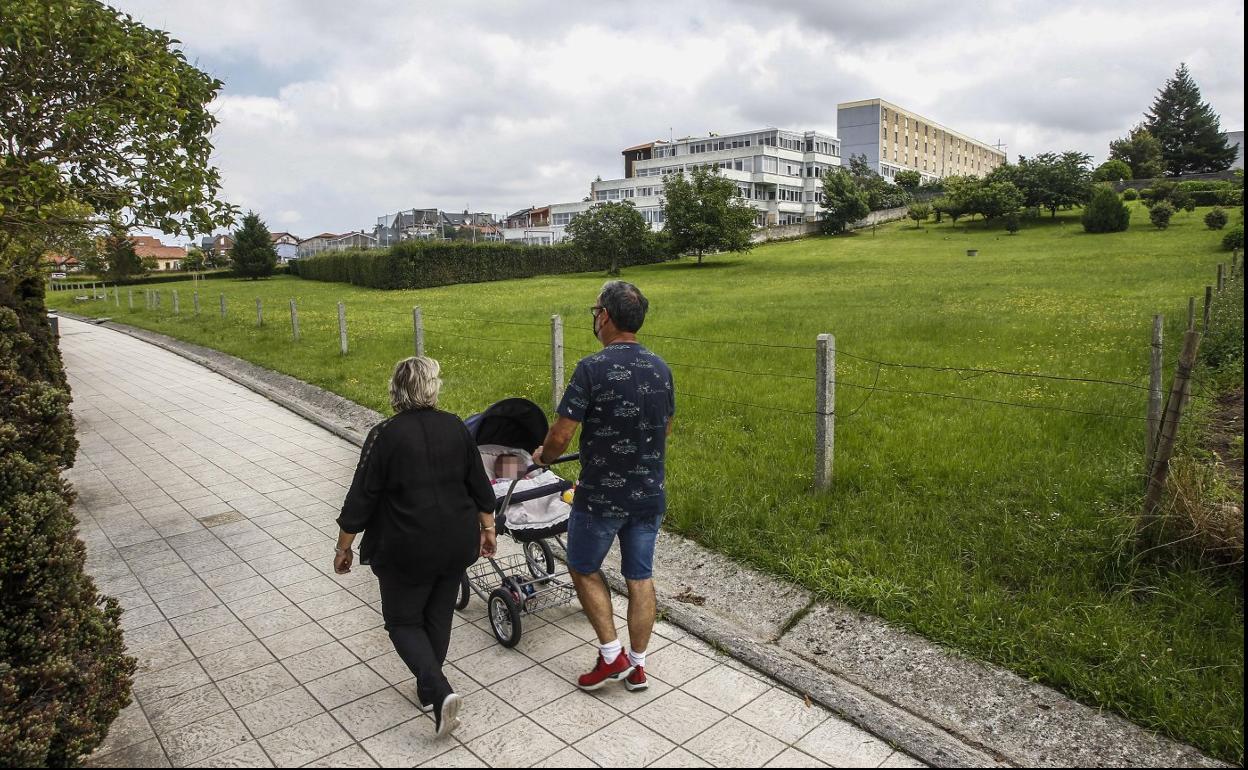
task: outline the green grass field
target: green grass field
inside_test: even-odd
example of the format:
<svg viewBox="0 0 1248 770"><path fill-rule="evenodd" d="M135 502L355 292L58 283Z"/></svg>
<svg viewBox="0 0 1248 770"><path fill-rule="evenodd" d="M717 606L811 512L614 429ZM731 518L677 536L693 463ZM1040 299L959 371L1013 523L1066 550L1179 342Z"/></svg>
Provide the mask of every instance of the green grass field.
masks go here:
<svg viewBox="0 0 1248 770"><path fill-rule="evenodd" d="M1010 668L1233 761L1243 758L1243 605L1240 586L1194 566L1174 570L1132 563L1122 545L1141 496L1142 421L867 390L852 385L932 392L1134 417L1144 415L1146 392L1130 387L878 366L851 356L930 365L990 368L1144 383L1152 313L1167 316L1167 372L1172 371L1188 296L1200 296L1213 278L1221 235L1203 228L1203 210L1177 214L1168 231L1155 231L1137 205L1129 233L1084 235L1075 212L1031 222L1015 237L979 224L892 225L846 237L809 239L761 247L746 256L714 257L701 269L687 261L627 270L625 277L643 287L652 305L642 339L672 363L680 395L670 455L668 527L712 547L801 583L819 594L883 616L957 649ZM411 307L420 304L426 315L428 352L443 362L443 406L465 416L504 396L523 395L550 409L548 317L563 314L569 347L588 352L594 345L588 312L604 277L577 275L386 293L290 278L202 282L201 316L191 316L191 283L163 284L164 310L127 312L126 301L77 303L68 292L51 295L48 304L116 319L217 348L308 381L385 412L386 385L393 362L412 351ZM834 489L812 494L814 417L720 402L719 398L800 412L814 409L814 341L822 331L836 334L839 352ZM338 355L335 302L347 306L352 353ZM298 299L303 340L291 341L287 302ZM170 315L169 289L180 290L182 316ZM255 297L265 300L266 326L255 325ZM228 297L228 320L217 316L217 294ZM753 371L747 375L690 366ZM719 340L694 342L653 335Z"/></svg>

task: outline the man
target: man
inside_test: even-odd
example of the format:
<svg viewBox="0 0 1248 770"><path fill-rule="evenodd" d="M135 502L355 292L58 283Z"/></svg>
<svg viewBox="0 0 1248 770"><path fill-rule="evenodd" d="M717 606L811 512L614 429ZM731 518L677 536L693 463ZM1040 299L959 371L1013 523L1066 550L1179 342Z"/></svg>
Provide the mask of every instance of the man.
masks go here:
<svg viewBox="0 0 1248 770"><path fill-rule="evenodd" d="M643 322L649 303L636 286L622 281L606 282L592 310L594 334L604 349L579 361L558 410L558 418L532 459L536 465L563 454L580 424L584 423L580 439L581 476L577 485L567 535L568 564L581 604L597 635L600 653L594 669L578 679L579 688L592 691L610 682L622 681L629 690L646 689L645 654L655 623L656 602L652 576L655 543L665 511L665 447L675 410L673 379L667 364L637 341L636 334ZM628 614L630 648L625 654L616 633L609 590L599 571L605 557L618 537L629 597Z"/></svg>

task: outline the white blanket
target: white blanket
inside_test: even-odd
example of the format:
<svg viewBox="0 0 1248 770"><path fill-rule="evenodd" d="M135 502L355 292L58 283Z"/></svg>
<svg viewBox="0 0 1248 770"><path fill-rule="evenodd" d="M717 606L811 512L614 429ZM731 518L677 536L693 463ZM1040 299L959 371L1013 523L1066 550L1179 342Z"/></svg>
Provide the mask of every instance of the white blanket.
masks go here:
<svg viewBox="0 0 1248 770"><path fill-rule="evenodd" d="M505 513L508 527L514 529L548 527L567 518L570 514L571 506L560 499L560 493L555 493L547 496L511 505ZM563 479L547 469L533 477L516 482L515 494L542 486L560 482ZM496 499L505 496L512 482L508 480L499 480L493 484Z"/></svg>

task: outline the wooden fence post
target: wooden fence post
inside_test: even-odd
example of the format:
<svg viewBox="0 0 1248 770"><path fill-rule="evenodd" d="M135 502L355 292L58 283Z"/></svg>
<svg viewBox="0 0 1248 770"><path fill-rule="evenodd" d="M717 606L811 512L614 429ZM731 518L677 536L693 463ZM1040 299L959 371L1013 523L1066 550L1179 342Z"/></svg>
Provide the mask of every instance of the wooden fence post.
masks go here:
<svg viewBox="0 0 1248 770"><path fill-rule="evenodd" d="M1189 297L1187 319L1187 330L1194 330L1196 321L1195 322L1196 301L1196 297Z"/></svg>
<svg viewBox="0 0 1248 770"><path fill-rule="evenodd" d="M345 306L343 302L339 301L337 305L341 356L348 355L348 340L346 319Z"/></svg>
<svg viewBox="0 0 1248 770"><path fill-rule="evenodd" d="M293 340L297 342L300 338L300 334L296 300L292 297L289 302L290 308L290 312Z"/></svg>
<svg viewBox="0 0 1248 770"><path fill-rule="evenodd" d="M133 288L128 289L128 308L130 312L134 312L134 305Z"/></svg>
<svg viewBox="0 0 1248 770"><path fill-rule="evenodd" d="M120 296L118 284L114 284L114 293L115 307L119 309L120 307Z"/></svg>
<svg viewBox="0 0 1248 770"><path fill-rule="evenodd" d="M1213 295L1213 287L1208 285L1205 288L1205 294L1203 312L1203 322L1202 331L1207 336L1210 330L1211 314L1211 307Z"/></svg>
<svg viewBox="0 0 1248 770"><path fill-rule="evenodd" d="M1163 315L1157 314L1153 316L1152 337L1150 355L1150 371L1146 431L1145 478L1148 478L1153 466L1162 416L1163 404L1162 382L1163 352L1162 336L1163 332Z"/></svg>
<svg viewBox="0 0 1248 770"><path fill-rule="evenodd" d="M814 483L817 490L830 488L833 477L834 457L835 401L835 337L830 334L821 334L817 336L816 351L816 435Z"/></svg>
<svg viewBox="0 0 1248 770"><path fill-rule="evenodd" d="M257 325L261 327L263 326L263 306L261 298L257 297L256 300Z"/></svg>
<svg viewBox="0 0 1248 770"><path fill-rule="evenodd" d="M200 308L199 293L197 289L193 291L193 299L194 313L197 317L200 312Z"/></svg>
<svg viewBox="0 0 1248 770"><path fill-rule="evenodd" d="M223 321L226 317L226 302L224 294L219 294L219 309L220 317Z"/></svg>
<svg viewBox="0 0 1248 770"><path fill-rule="evenodd" d="M1199 332L1189 331L1184 334L1184 344L1176 367L1176 371L1159 434L1158 444L1153 465L1150 471L1144 507L1136 528L1137 537L1142 537L1146 529L1153 523L1164 492L1169 463L1172 458L1185 405L1190 394L1190 379L1201 337Z"/></svg>
<svg viewBox="0 0 1248 770"><path fill-rule="evenodd" d="M172 307L174 315L180 315L180 306L179 297L177 289L172 289Z"/></svg>
<svg viewBox="0 0 1248 770"><path fill-rule="evenodd" d="M1225 288L1225 265L1220 263L1217 267L1217 273L1216 284L1218 293L1222 293Z"/></svg>
<svg viewBox="0 0 1248 770"><path fill-rule="evenodd" d="M557 413L564 391L564 341L563 326L561 316L554 313L551 317L551 366L553 411Z"/></svg>
<svg viewBox="0 0 1248 770"><path fill-rule="evenodd" d="M423 316L422 309L418 306L414 306L412 310L414 337L414 346L415 356L420 357L424 356L425 343L424 338Z"/></svg>

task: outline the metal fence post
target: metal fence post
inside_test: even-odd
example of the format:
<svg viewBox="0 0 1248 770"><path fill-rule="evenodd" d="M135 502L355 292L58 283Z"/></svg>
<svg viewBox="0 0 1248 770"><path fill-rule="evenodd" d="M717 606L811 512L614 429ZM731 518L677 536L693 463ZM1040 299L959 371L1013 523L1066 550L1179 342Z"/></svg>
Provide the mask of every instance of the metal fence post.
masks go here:
<svg viewBox="0 0 1248 770"><path fill-rule="evenodd" d="M221 319L226 319L226 300L224 294L219 294L219 310Z"/></svg>
<svg viewBox="0 0 1248 770"><path fill-rule="evenodd" d="M1163 406L1162 378L1163 358L1163 315L1157 314L1153 316L1152 337L1150 355L1150 370L1146 432L1145 472L1146 480L1151 473L1154 464Z"/></svg>
<svg viewBox="0 0 1248 770"><path fill-rule="evenodd" d="M300 334L297 310L296 300L292 297L289 301L292 330L293 341L298 341L300 338Z"/></svg>
<svg viewBox="0 0 1248 770"><path fill-rule="evenodd" d="M563 326L561 316L554 313L551 317L551 366L553 411L557 412L564 393L564 343Z"/></svg>
<svg viewBox="0 0 1248 770"><path fill-rule="evenodd" d="M177 289L172 289L172 307L174 315L180 315L180 308L179 295Z"/></svg>
<svg viewBox="0 0 1248 770"><path fill-rule="evenodd" d="M345 306L343 302L339 301L337 305L341 356L348 355L348 340L346 319Z"/></svg>
<svg viewBox="0 0 1248 770"><path fill-rule="evenodd" d="M414 337L414 344L415 356L420 357L424 356L424 349L425 345L422 309L418 306L414 306L412 310Z"/></svg>
<svg viewBox="0 0 1248 770"><path fill-rule="evenodd" d="M816 489L826 489L830 487L833 477L835 410L835 337L830 334L821 334L817 336L816 353L816 428L815 467L814 480Z"/></svg>
<svg viewBox="0 0 1248 770"><path fill-rule="evenodd" d="M258 297L256 299L256 303L257 325L263 327L263 308L262 299Z"/></svg>

